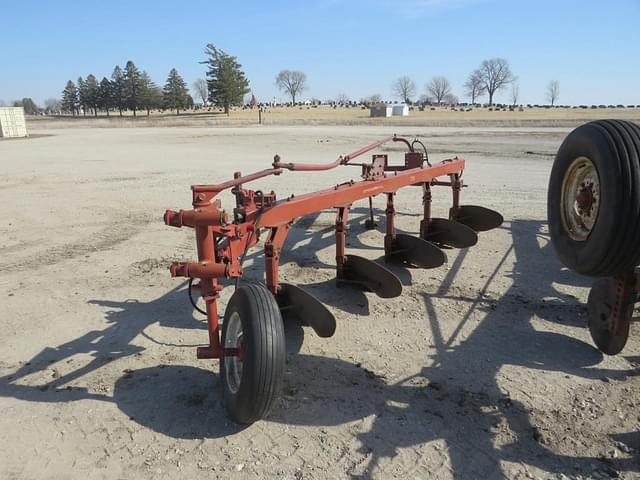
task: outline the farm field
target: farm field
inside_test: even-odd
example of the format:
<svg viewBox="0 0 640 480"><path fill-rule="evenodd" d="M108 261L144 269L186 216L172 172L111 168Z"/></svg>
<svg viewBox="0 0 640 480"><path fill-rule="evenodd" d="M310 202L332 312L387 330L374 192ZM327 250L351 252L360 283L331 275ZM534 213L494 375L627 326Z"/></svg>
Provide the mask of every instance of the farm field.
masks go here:
<svg viewBox="0 0 640 480"><path fill-rule="evenodd" d="M526 110L522 112L418 112L402 119L370 119L360 109L320 109L267 111L263 126L254 126L257 112L233 111L229 119L157 116L146 119L30 119L32 138L0 141L0 284L2 327L0 338L0 478L79 479L237 478L242 479L405 478L551 479L636 478L640 477L640 341L635 323L625 351L617 357L605 357L592 345L583 311L591 280L568 271L557 259L550 244L546 220L546 187L555 152L571 127L591 118L612 117L639 120L640 110ZM463 202L499 210L506 220L501 228L480 234L479 244L468 250L448 250L446 266L430 271L389 266L403 282L403 295L392 300L335 285L334 212L330 211L295 221L282 258L281 279L304 286L330 308L339 323L334 338L320 339L310 329L287 323L287 368L283 395L269 418L244 428L229 422L221 402L217 362L195 359L195 347L207 342L205 324L188 302L185 281L169 278L169 262L196 258L192 229L167 228L161 220L165 209L190 208L190 184L222 182L238 170L247 173L269 167L276 152L284 162L326 162L392 133L423 139L433 162L459 155L467 159ZM358 178L359 168L346 168L311 174L289 172L252 183L258 189L296 195ZM384 198L374 198L378 230L365 230L366 202L353 205L347 251L378 260L383 254ZM417 235L422 205L420 189L406 188L397 194L397 229ZM261 279L264 264L260 249L251 250L244 265L250 279ZM446 216L451 193L434 187L434 215ZM390 145L382 150L400 161L400 146ZM234 288L223 290L220 313ZM232 210L232 196L221 195L225 208ZM220 121L227 128L209 128ZM140 126L147 128L86 128Z"/></svg>
<svg viewBox="0 0 640 480"><path fill-rule="evenodd" d="M371 118L368 109L363 109L359 106L333 108L327 105L322 105L315 107L309 106L287 107L265 107L261 117L264 125L330 125L404 126L513 127L551 126L564 127L574 126L589 120L604 118L615 118L636 121L640 121L640 105L635 108L527 108L511 111L506 107L498 109L480 108L459 107L454 110L447 107L427 107L421 112L416 106L406 117ZM179 116L172 112L151 111L148 117L145 112L138 112L138 116L134 118L131 111L125 111L122 117L113 112L108 118L103 112L96 118L90 116L28 117L32 128L62 128L60 126L95 127L194 126L234 126L257 125L259 121L258 109L246 109L234 108L227 117L220 109L210 108L202 110L181 112Z"/></svg>

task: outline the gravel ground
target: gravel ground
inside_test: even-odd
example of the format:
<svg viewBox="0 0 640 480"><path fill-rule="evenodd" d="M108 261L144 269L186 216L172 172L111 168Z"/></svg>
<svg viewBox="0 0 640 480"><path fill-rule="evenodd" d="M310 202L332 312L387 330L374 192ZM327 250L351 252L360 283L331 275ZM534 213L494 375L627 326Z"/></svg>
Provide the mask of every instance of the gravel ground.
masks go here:
<svg viewBox="0 0 640 480"><path fill-rule="evenodd" d="M550 246L546 220L546 187L553 156L568 130L563 128L400 128L397 132L381 127L273 127L233 128L43 129L27 140L0 141L0 293L2 312L0 351L0 479L229 478L443 478L640 478L640 423L640 344L633 329L627 348L617 357L605 357L594 348L585 325L584 304L591 281L562 268ZM195 258L193 231L164 227L161 217L166 208L189 208L191 184L227 180L238 169L246 173L267 167L277 152L286 161L328 161L392 132L425 139L433 161L460 155L467 159L463 202L498 209L506 219L501 228L481 234L477 247L447 251L448 264L433 270L391 268L403 282L403 296L386 301L351 288L336 289L332 211L297 220L291 231L282 260L282 280L304 286L328 306L339 321L336 336L325 340L299 325L287 324L288 359L284 393L269 418L244 428L229 422L221 403L217 362L195 359L195 346L206 342L205 324L188 303L185 282L168 277L169 261ZM323 188L357 177L360 171L344 168L326 173L288 173L256 182L254 186L283 196ZM374 259L382 257L383 222L373 231L365 230L366 202L353 205L347 251ZM421 206L421 190L406 188L397 195L397 229L416 234ZM262 277L263 254L255 248L245 263L250 278ZM446 215L450 192L434 190L435 214ZM381 221L384 214L384 199L373 201ZM220 312L234 288L223 291Z"/></svg>

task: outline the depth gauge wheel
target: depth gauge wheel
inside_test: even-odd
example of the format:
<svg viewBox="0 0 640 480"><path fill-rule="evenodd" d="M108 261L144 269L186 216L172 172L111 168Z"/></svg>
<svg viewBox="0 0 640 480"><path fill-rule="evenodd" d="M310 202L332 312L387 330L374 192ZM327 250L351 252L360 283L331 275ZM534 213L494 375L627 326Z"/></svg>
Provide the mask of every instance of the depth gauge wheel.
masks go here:
<svg viewBox="0 0 640 480"><path fill-rule="evenodd" d="M266 416L271 410L280 391L285 368L286 351L284 329L281 314L275 298L267 288L260 284L245 284L235 291L226 307L222 332L222 344L224 348L239 349L241 355L224 357L221 361L220 368L225 406L229 414L234 421L245 424L252 423Z"/></svg>
<svg viewBox="0 0 640 480"><path fill-rule="evenodd" d="M613 276L635 267L640 262L640 127L632 122L613 120L599 120L582 125L571 132L562 143L555 159L551 173L548 192L548 220L551 239L558 256L567 267L583 275L598 276Z"/></svg>

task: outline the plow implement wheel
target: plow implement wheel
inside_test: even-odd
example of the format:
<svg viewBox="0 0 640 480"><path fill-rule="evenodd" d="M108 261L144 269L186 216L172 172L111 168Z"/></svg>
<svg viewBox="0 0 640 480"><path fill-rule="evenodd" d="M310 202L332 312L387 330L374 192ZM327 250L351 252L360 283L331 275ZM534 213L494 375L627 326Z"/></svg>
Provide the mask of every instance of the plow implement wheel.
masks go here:
<svg viewBox="0 0 640 480"><path fill-rule="evenodd" d="M598 276L614 276L634 268L640 261L640 127L632 122L612 120L599 120L582 125L571 132L560 146L551 171L548 193L548 220L551 239L558 256L567 267L583 275Z"/></svg>
<svg viewBox="0 0 640 480"><path fill-rule="evenodd" d="M275 299L267 288L259 284L245 284L237 289L232 296L225 311L222 333L222 344L225 349L239 349L239 355L224 357L221 362L220 371L225 406L232 419L239 423L248 424L265 417L269 412L279 394L285 368L286 349L284 331L281 314Z"/></svg>
<svg viewBox="0 0 640 480"><path fill-rule="evenodd" d="M437 245L442 245L454 248L467 248L476 244L478 240L477 233L469 227L456 221L442 218L432 218L426 228L422 227L422 238Z"/></svg>
<svg viewBox="0 0 640 480"><path fill-rule="evenodd" d="M407 265L425 269L436 268L444 264L447 260L445 253L434 244L425 240L410 235L400 234L396 234L392 242L392 250L385 255L386 261L396 261Z"/></svg>
<svg viewBox="0 0 640 480"><path fill-rule="evenodd" d="M346 262L343 268L343 277L338 279L338 283L347 283L357 285L365 289L373 292L382 298L393 298L399 296L402 292L402 285L397 276L378 263L368 259L354 255L346 255Z"/></svg>
<svg viewBox="0 0 640 480"><path fill-rule="evenodd" d="M304 290L294 285L281 283L281 288L276 297L282 313L285 319L293 318L303 325L310 325L319 337L331 337L335 333L336 327L336 321L334 315L315 297Z"/></svg>
<svg viewBox="0 0 640 480"><path fill-rule="evenodd" d="M628 307L623 314L623 321L618 332L611 331L609 320L613 312L613 307L615 303L617 282L612 278L604 278L595 281L590 291L587 305L588 327L593 340L597 347L604 353L608 355L615 355L621 352L627 341L629 330L629 324L633 310L633 302L626 302Z"/></svg>
<svg viewBox="0 0 640 480"><path fill-rule="evenodd" d="M472 205L463 205L458 208L456 214L451 216L451 220L454 220L467 226L477 232L487 231L499 227L503 222L503 218L501 214L493 210L484 207Z"/></svg>

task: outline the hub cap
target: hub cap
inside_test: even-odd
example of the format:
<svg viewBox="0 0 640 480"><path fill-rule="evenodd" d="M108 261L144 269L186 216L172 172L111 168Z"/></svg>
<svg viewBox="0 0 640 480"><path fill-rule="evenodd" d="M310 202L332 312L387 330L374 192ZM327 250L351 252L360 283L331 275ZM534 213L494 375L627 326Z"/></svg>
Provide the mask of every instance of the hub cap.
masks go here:
<svg viewBox="0 0 640 480"><path fill-rule="evenodd" d="M224 356L226 382L231 393L236 394L239 390L242 378L243 363L239 356ZM238 312L233 312L229 319L227 320L228 324L226 330L225 342L224 347L229 348L241 349L243 336L241 319Z"/></svg>
<svg viewBox="0 0 640 480"><path fill-rule="evenodd" d="M572 162L565 175L562 186L561 209L563 226L568 234L573 240L580 241L586 240L594 227L598 215L600 204L600 183L598 173L592 161L585 157L578 157Z"/></svg>

